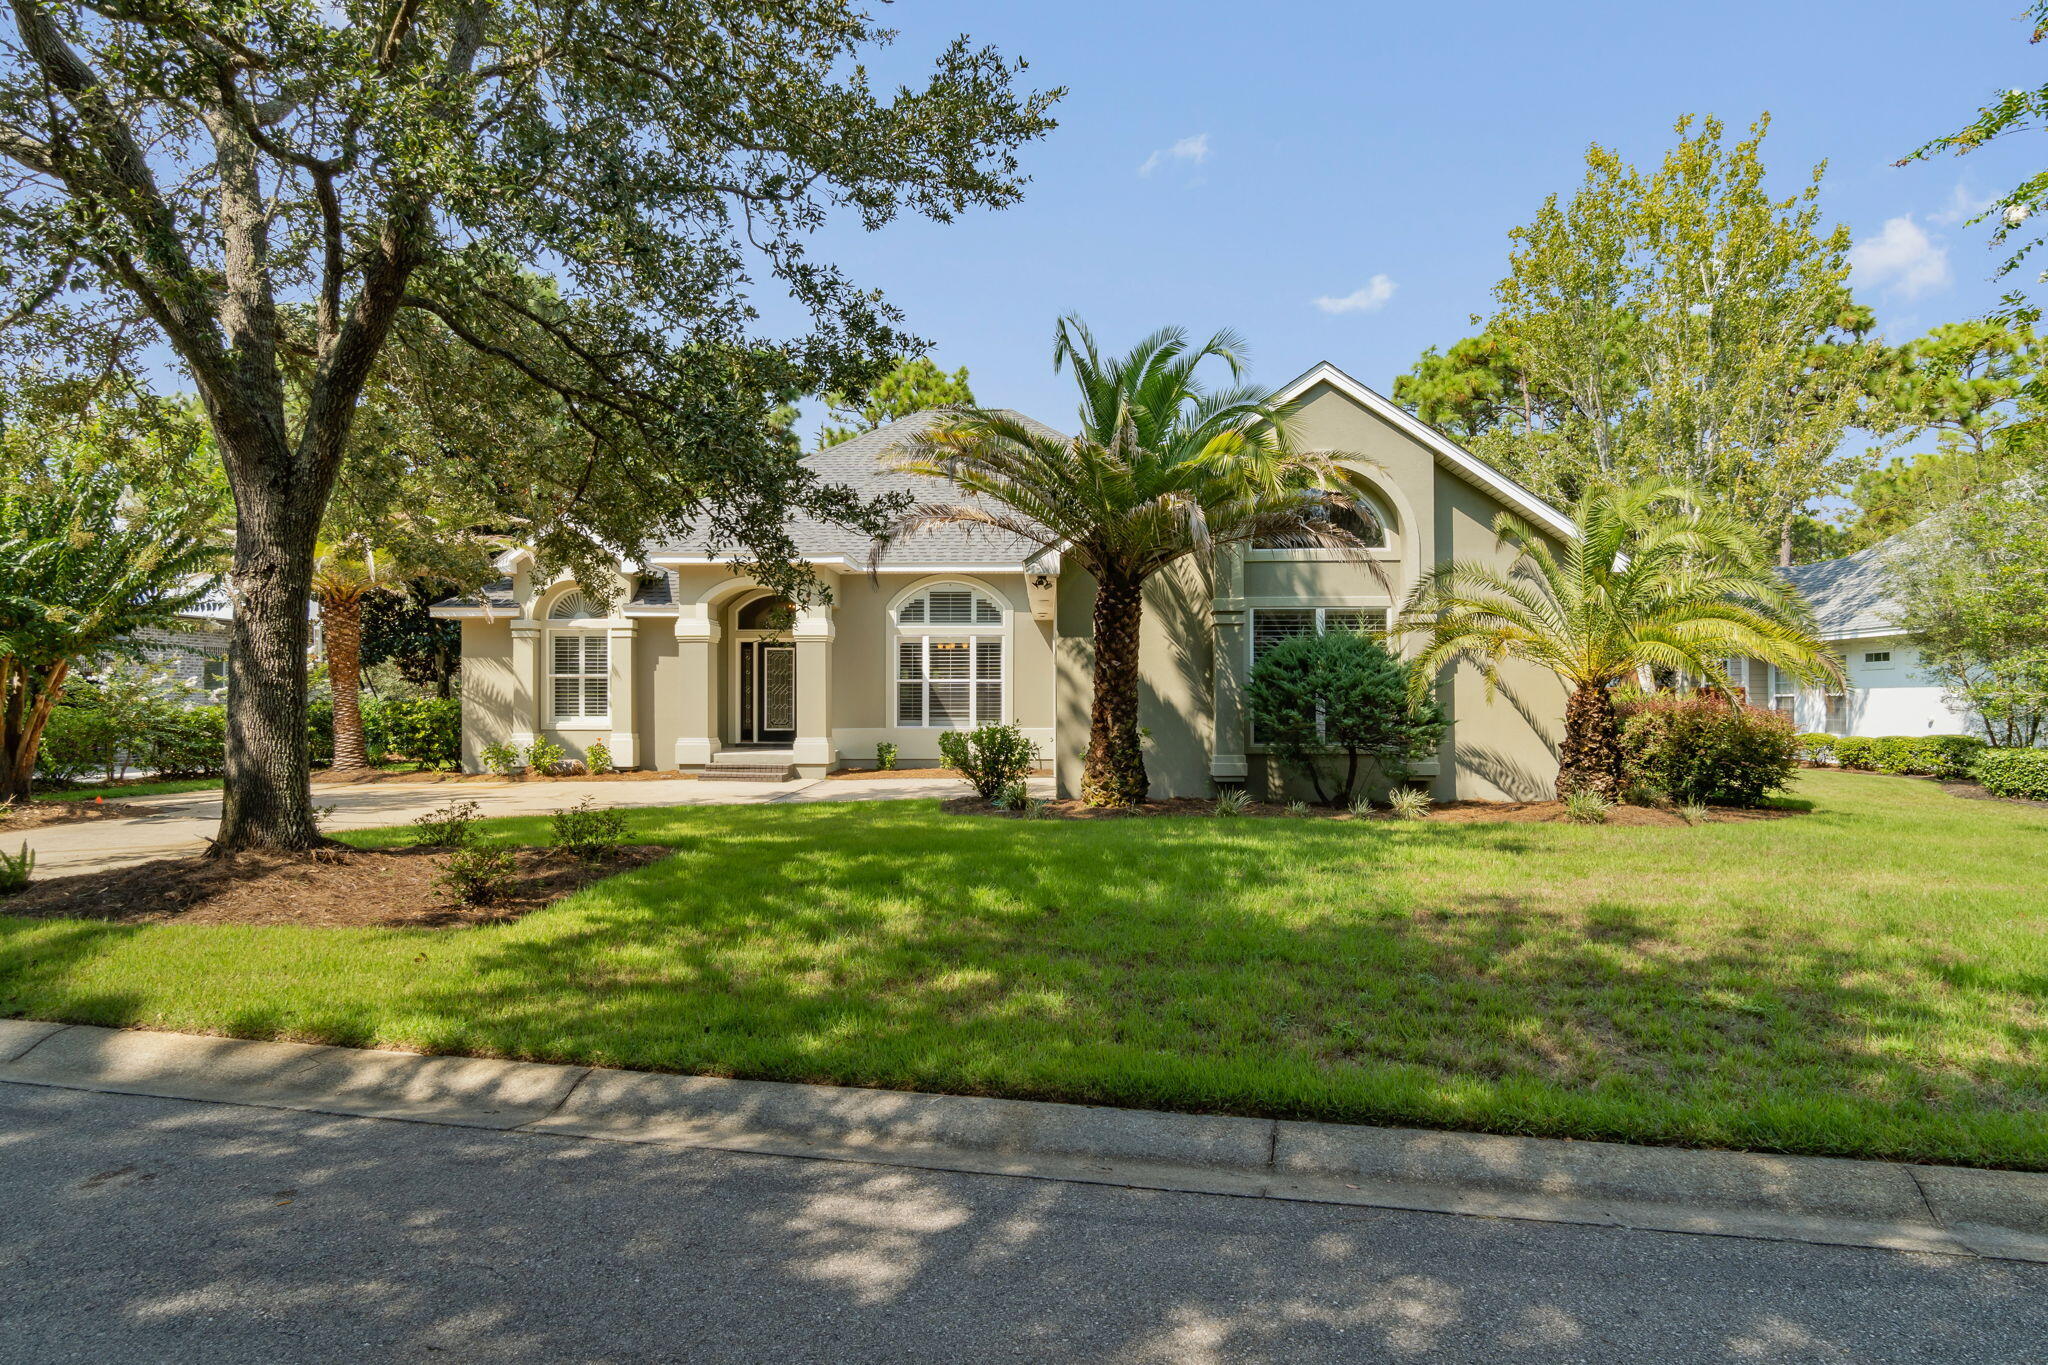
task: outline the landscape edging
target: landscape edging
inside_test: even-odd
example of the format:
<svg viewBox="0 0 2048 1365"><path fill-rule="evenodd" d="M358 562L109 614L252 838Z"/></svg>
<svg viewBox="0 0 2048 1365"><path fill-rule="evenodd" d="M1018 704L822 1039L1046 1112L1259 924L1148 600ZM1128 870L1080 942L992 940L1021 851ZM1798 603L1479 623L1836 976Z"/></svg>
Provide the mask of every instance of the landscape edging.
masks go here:
<svg viewBox="0 0 2048 1365"><path fill-rule="evenodd" d="M1045 1102L702 1077L0 1019L0 1081L598 1139L1209 1193L2048 1262L2048 1174L1148 1111Z"/></svg>

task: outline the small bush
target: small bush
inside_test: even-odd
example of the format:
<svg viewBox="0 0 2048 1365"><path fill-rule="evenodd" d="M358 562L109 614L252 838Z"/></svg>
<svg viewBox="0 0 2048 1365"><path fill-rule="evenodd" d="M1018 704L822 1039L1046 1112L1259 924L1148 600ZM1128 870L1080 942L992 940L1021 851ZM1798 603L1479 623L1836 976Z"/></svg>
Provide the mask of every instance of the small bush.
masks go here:
<svg viewBox="0 0 2048 1365"><path fill-rule="evenodd" d="M984 800L992 801L1007 787L1026 778L1037 760L1036 748L1017 725L992 723L968 732L946 731L939 736L939 746L945 764L961 774Z"/></svg>
<svg viewBox="0 0 2048 1365"><path fill-rule="evenodd" d="M1216 817L1231 818L1247 815L1253 802L1250 795L1243 787L1229 787L1221 790L1216 798L1213 813Z"/></svg>
<svg viewBox="0 0 2048 1365"><path fill-rule="evenodd" d="M608 744L598 739L587 746L585 756L585 764L587 772L592 775L606 774L614 771L615 767Z"/></svg>
<svg viewBox="0 0 2048 1365"><path fill-rule="evenodd" d="M461 903L476 905L490 904L502 898L516 872L513 850L505 848L463 848L450 856L441 877L436 879L436 884L445 887Z"/></svg>
<svg viewBox="0 0 2048 1365"><path fill-rule="evenodd" d="M1353 631L1337 630L1287 638L1259 657L1244 694L1255 732L1265 740L1278 763L1289 772L1307 777L1320 804L1346 806L1356 793L1369 765L1397 783L1412 763L1435 751L1448 722L1434 701L1416 701L1411 666L1376 641Z"/></svg>
<svg viewBox="0 0 2048 1365"><path fill-rule="evenodd" d="M1372 802L1368 796L1361 795L1353 800L1349 806L1349 812L1355 817L1364 818L1373 814L1374 807Z"/></svg>
<svg viewBox="0 0 2048 1365"><path fill-rule="evenodd" d="M1835 760L1841 768L1853 770L1870 770L1873 766L1873 759L1876 741L1866 737L1846 736L1837 738L1834 748Z"/></svg>
<svg viewBox="0 0 2048 1365"><path fill-rule="evenodd" d="M899 748L897 744L885 741L877 744L876 751L877 771L895 770L898 760Z"/></svg>
<svg viewBox="0 0 2048 1365"><path fill-rule="evenodd" d="M35 854L24 841L18 855L10 855L0 849L0 895L11 895L22 891L29 885L35 864Z"/></svg>
<svg viewBox="0 0 2048 1365"><path fill-rule="evenodd" d="M1308 816L1310 812L1309 805L1304 801L1296 800L1289 802L1285 808L1285 814L1291 818L1303 818Z"/></svg>
<svg viewBox="0 0 2048 1365"><path fill-rule="evenodd" d="M1606 823L1613 804L1600 792L1590 789L1580 789L1569 794L1564 801L1564 818L1570 823L1586 825Z"/></svg>
<svg viewBox="0 0 2048 1365"><path fill-rule="evenodd" d="M995 804L1005 809L1022 811L1031 800L1027 784L1021 780L1009 784L998 794Z"/></svg>
<svg viewBox="0 0 2048 1365"><path fill-rule="evenodd" d="M431 770L450 770L459 765L461 742L461 702L454 698L420 697L378 701L364 706L366 740L376 762L390 757L405 758Z"/></svg>
<svg viewBox="0 0 2048 1365"><path fill-rule="evenodd" d="M1395 818L1405 820L1422 820L1427 816L1433 804L1433 800L1428 792L1416 788L1402 787L1389 792L1388 805Z"/></svg>
<svg viewBox="0 0 2048 1365"><path fill-rule="evenodd" d="M1623 747L1630 781L1658 787L1672 800L1755 806L1771 793L1788 788L1797 770L1799 747L1789 721L1775 711L1731 703L1716 693L1702 693L1684 697L1657 694L1621 704Z"/></svg>
<svg viewBox="0 0 2048 1365"><path fill-rule="evenodd" d="M1919 738L1923 769L1928 775L1947 780L1959 780L1971 776L1977 757L1987 749L1987 743L1974 735L1927 735Z"/></svg>
<svg viewBox="0 0 2048 1365"><path fill-rule="evenodd" d="M136 745L134 753L135 765L163 777L211 778L222 775L225 763L227 718L225 706L202 706L170 710Z"/></svg>
<svg viewBox="0 0 2048 1365"><path fill-rule="evenodd" d="M1808 733L1794 736L1799 748L1799 755L1802 761L1816 765L1828 765L1835 761L1838 736L1820 733Z"/></svg>
<svg viewBox="0 0 2048 1365"><path fill-rule="evenodd" d="M52 783L69 784L81 781L103 767L111 767L115 751L125 743L133 745L133 737L120 734L112 719L96 706L85 704L84 699L63 701L51 709L36 757L36 776Z"/></svg>
<svg viewBox="0 0 2048 1365"><path fill-rule="evenodd" d="M1986 748L1976 756L1972 771L1977 781L1992 794L2003 797L2048 801L2048 749Z"/></svg>
<svg viewBox="0 0 2048 1365"><path fill-rule="evenodd" d="M520 771L523 765L521 753L517 746L504 742L495 742L482 746L478 756L488 772L502 776L510 776Z"/></svg>
<svg viewBox="0 0 2048 1365"><path fill-rule="evenodd" d="M626 833L626 817L619 809L597 807L592 797L585 797L577 806L555 811L552 818L552 847L579 860L589 862L601 861L615 851L623 841Z"/></svg>
<svg viewBox="0 0 2048 1365"><path fill-rule="evenodd" d="M471 845L480 815L480 804L472 799L453 802L417 817L413 822L413 843L421 847L462 848Z"/></svg>
<svg viewBox="0 0 2048 1365"><path fill-rule="evenodd" d="M1695 825L1703 823L1708 819L1709 809L1706 805L1696 802L1689 802L1679 806L1679 814L1686 824Z"/></svg>
<svg viewBox="0 0 2048 1365"><path fill-rule="evenodd" d="M1890 775L1905 775L1913 773L1917 766L1917 752L1914 740L1905 736L1877 737L1872 743L1867 764L1878 772Z"/></svg>
<svg viewBox="0 0 2048 1365"><path fill-rule="evenodd" d="M1843 737L1835 740L1834 755L1842 767L1894 775L1919 775L1951 780L1969 777L1976 757L1987 748L1984 741L1974 736L1944 734L1913 736Z"/></svg>
<svg viewBox="0 0 2048 1365"><path fill-rule="evenodd" d="M554 776L567 755L561 745L545 738L537 738L529 746L525 755L527 764L531 771L541 776Z"/></svg>

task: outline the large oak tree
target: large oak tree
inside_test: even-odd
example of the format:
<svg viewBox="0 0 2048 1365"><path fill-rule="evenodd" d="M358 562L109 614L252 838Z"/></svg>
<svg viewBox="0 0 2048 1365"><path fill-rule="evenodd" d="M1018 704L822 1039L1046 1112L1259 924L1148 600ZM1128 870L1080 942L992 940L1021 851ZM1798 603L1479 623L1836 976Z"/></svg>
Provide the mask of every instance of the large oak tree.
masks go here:
<svg viewBox="0 0 2048 1365"><path fill-rule="evenodd" d="M0 319L64 313L131 354L138 321L168 349L204 404L236 503L228 777L219 847L305 848L315 841L304 743L308 594L318 534L362 391L401 320L423 318L553 399L573 432L533 535L565 558L631 550L639 538L688 523L711 544L786 569L788 509L878 524L883 510L810 482L765 417L790 392L860 391L898 354L922 349L886 303L807 251L809 234L837 210L875 229L905 211L943 220L974 205L1004 206L1022 192L1015 150L1048 129L1051 95L1018 90L1016 63L957 39L921 85L878 95L858 58L892 37L841 0L545 0L517 7L492 0L10 0L14 32L0 40L0 152L17 170L0 192ZM765 338L749 291L762 277L779 283L809 317L799 336Z"/></svg>

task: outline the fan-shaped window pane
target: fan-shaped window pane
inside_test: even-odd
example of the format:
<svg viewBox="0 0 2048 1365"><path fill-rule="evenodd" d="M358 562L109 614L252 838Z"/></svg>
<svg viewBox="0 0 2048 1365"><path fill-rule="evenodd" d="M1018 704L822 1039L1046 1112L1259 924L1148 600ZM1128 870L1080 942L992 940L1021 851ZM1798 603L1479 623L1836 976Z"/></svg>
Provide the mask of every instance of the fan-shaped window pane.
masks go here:
<svg viewBox="0 0 2048 1365"><path fill-rule="evenodd" d="M930 589L907 601L898 609L897 620L901 624L1000 626L1003 622L1002 609L993 599L970 588L949 586Z"/></svg>
<svg viewBox="0 0 2048 1365"><path fill-rule="evenodd" d="M590 619L596 616L586 597L579 591L567 593L556 601L549 613L549 618L553 620Z"/></svg>

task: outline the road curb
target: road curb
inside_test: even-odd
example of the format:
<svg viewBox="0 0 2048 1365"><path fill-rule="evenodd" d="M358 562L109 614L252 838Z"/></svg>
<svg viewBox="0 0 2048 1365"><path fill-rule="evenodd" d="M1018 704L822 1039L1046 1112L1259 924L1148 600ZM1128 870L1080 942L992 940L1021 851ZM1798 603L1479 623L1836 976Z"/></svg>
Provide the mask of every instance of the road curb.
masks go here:
<svg viewBox="0 0 2048 1365"><path fill-rule="evenodd" d="M2048 1174L1143 1111L1092 1106L674 1075L0 1019L0 1081L535 1133L1172 1190L1840 1245L2048 1263Z"/></svg>

